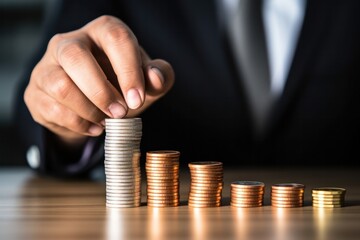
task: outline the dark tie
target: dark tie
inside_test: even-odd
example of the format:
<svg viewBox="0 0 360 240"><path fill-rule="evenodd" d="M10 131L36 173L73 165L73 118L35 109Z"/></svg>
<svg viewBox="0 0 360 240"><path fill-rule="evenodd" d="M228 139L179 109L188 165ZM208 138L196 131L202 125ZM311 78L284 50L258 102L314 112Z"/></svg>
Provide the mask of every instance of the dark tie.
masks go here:
<svg viewBox="0 0 360 240"><path fill-rule="evenodd" d="M273 98L270 92L270 78L264 30L261 8L262 2L261 0L239 0L238 8L234 10L230 10L231 14L226 17L228 26L230 40L234 53L237 66L240 72L250 105L256 134L260 135L263 133L267 120L270 109L273 103Z"/></svg>

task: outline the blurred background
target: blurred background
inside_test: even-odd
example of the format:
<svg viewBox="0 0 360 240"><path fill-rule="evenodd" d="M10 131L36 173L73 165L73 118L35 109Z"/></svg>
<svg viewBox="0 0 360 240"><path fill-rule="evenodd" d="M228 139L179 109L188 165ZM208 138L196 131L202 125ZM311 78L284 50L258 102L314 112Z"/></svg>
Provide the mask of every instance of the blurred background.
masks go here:
<svg viewBox="0 0 360 240"><path fill-rule="evenodd" d="M53 0L0 0L0 165L25 165L25 159L23 153L20 152L17 146L19 142L14 134L14 128L12 124L13 113L16 91L20 80L26 66L34 51L39 43L42 29L43 21L49 7Z"/></svg>

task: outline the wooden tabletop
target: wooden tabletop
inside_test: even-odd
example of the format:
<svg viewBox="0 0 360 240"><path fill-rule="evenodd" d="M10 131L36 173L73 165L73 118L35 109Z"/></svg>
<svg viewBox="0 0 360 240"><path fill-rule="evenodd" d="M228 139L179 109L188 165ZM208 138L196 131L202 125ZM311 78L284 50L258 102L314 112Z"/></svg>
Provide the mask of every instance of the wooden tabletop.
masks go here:
<svg viewBox="0 0 360 240"><path fill-rule="evenodd" d="M187 207L187 198L189 190L189 174L187 169L181 169L181 186L180 190L182 203L180 207L166 208L151 208L146 206L145 178L143 181L143 206L137 208L117 209L105 208L105 184L101 168L92 180L63 180L51 178L39 177L30 170L25 168L0 168L0 240L34 239L38 240L49 239L153 239L281 239L287 240L302 239L336 240L343 239L360 239L360 169L319 169L301 168L297 169L225 169L225 174L222 206L217 208L195 209ZM236 180L257 180L266 183L265 206L256 208L236 208L229 206L229 193L230 183ZM271 184L293 182L306 184L305 197L305 206L300 208L281 209L270 206L269 198ZM311 207L311 188L325 186L342 187L347 189L345 200L345 207L333 209L320 209Z"/></svg>

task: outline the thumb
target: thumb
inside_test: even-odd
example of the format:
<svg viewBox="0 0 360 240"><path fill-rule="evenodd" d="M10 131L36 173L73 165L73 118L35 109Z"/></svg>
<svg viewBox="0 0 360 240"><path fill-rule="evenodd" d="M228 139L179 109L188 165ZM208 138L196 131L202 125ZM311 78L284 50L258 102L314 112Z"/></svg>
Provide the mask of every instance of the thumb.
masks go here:
<svg viewBox="0 0 360 240"><path fill-rule="evenodd" d="M174 83L174 72L170 64L163 60L159 59L155 59L148 62L144 72L145 78L146 97L151 99L156 100L165 94L170 90Z"/></svg>
<svg viewBox="0 0 360 240"><path fill-rule="evenodd" d="M163 60L159 59L149 60L144 64L143 68L145 80L145 100L141 108L135 110L130 108L126 117L133 117L138 115L163 96L171 89L174 84L175 80L175 75L173 69L169 63Z"/></svg>

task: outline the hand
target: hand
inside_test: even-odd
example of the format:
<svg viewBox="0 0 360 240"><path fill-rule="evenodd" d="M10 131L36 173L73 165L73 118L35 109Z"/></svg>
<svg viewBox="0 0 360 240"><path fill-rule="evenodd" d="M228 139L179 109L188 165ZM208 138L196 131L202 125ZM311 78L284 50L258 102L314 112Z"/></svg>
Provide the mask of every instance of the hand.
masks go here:
<svg viewBox="0 0 360 240"><path fill-rule="evenodd" d="M163 60L152 60L139 45L135 36L125 24L117 18L109 16L103 16L94 20L78 30L62 34L55 35L50 41L43 57L33 70L30 81L24 95L25 102L34 120L59 136L62 141L71 144L82 142L87 136L98 136L103 132L104 121L106 117L116 118L133 117L137 115L166 93L172 86L174 82L174 73L170 64Z"/></svg>

